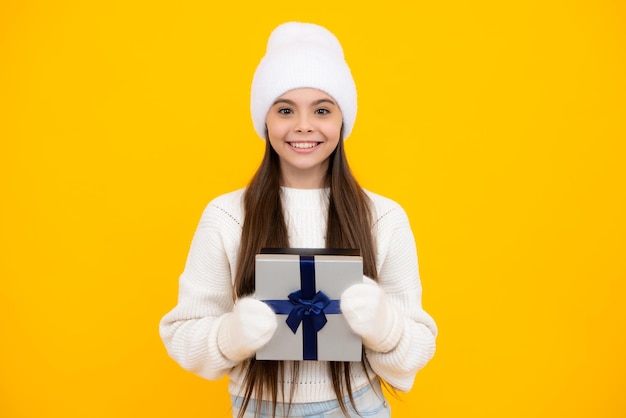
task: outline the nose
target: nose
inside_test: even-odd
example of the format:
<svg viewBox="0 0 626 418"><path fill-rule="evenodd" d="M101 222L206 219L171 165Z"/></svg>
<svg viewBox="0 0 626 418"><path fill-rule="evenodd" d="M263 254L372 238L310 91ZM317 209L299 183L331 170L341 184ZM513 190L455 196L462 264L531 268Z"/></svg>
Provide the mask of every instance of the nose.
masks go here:
<svg viewBox="0 0 626 418"><path fill-rule="evenodd" d="M295 126L295 131L298 133L310 133L314 131L313 126L309 117L305 114L301 114L299 117Z"/></svg>

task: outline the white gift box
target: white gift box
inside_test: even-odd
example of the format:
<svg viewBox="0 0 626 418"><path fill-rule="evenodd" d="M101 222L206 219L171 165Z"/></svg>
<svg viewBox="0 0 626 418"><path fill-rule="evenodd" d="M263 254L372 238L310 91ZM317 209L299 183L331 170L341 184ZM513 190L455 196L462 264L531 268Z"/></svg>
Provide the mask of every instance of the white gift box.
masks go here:
<svg viewBox="0 0 626 418"><path fill-rule="evenodd" d="M261 254L256 255L255 274L255 297L269 305L278 316L278 327L272 339L256 353L256 360L308 360L331 361L361 361L362 353L362 343L360 337L351 330L339 309L339 300L343 291L353 284L363 283L363 262L357 250L307 249L264 249Z"/></svg>

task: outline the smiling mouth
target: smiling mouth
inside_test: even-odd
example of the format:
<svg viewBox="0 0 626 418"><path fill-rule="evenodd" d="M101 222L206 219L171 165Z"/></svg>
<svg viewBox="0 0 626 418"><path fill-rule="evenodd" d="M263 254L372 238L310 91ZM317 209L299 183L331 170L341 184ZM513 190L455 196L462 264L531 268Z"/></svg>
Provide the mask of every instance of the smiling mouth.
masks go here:
<svg viewBox="0 0 626 418"><path fill-rule="evenodd" d="M319 142L289 142L289 145L294 148L301 149L308 149L313 148L320 144Z"/></svg>

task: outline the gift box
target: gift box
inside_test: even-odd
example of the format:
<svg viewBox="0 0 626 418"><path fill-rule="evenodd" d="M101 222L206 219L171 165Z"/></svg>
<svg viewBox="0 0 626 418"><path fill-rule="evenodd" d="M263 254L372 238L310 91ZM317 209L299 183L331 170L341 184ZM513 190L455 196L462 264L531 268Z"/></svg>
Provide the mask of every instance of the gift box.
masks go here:
<svg viewBox="0 0 626 418"><path fill-rule="evenodd" d="M363 283L363 265L358 250L302 249L265 249L256 255L255 270L255 297L269 305L278 316L278 327L272 339L256 353L256 360L309 360L332 361L361 361L362 351L361 338L352 331L340 311L339 300L343 291L353 284Z"/></svg>

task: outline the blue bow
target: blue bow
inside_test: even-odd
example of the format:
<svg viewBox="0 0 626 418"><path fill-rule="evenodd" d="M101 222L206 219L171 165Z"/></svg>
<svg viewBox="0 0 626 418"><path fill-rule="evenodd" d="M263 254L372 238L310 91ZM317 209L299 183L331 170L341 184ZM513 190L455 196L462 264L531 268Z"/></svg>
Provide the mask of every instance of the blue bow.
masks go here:
<svg viewBox="0 0 626 418"><path fill-rule="evenodd" d="M298 290L289 294L288 298L293 305L295 305L291 310L286 320L286 322L294 334L295 334L300 324L303 320L305 316L309 317L316 332L322 329L327 322L327 320L323 310L330 304L330 300L324 293L320 291L315 294L312 300L302 299L302 290Z"/></svg>

